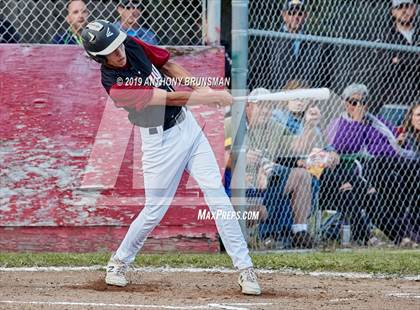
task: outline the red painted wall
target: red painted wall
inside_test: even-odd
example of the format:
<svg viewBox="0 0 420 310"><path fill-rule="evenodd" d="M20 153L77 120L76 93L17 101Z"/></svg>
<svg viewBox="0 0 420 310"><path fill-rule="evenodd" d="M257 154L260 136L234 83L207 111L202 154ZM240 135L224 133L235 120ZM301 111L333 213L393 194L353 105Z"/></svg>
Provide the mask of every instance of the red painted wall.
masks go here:
<svg viewBox="0 0 420 310"><path fill-rule="evenodd" d="M79 46L24 45L2 44L0 51L0 250L13 251L69 251L80 252L115 249L133 219L143 207L144 194L141 170L140 135L129 123L124 110L115 108L100 84L99 66L87 58ZM202 195L194 181L185 174L172 206L145 246L145 250L218 251L219 247L215 225L213 221L197 221L198 210L206 208ZM175 59L196 76L224 76L224 53L222 49L201 47L184 47L171 49ZM192 109L200 125L206 125L204 130L215 152L220 166L224 164L223 135L223 112L212 108L198 107Z"/></svg>

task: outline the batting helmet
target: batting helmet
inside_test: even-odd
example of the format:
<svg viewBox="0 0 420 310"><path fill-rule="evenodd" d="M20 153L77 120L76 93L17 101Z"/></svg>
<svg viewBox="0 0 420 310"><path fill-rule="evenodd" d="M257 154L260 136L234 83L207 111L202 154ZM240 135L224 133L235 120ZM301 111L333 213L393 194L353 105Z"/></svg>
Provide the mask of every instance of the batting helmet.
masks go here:
<svg viewBox="0 0 420 310"><path fill-rule="evenodd" d="M127 36L124 32L120 31L116 26L109 22L104 20L96 20L96 21L89 23L82 32L83 45L87 53L95 60L99 62L103 62L104 56L111 54L115 50L124 42Z"/></svg>

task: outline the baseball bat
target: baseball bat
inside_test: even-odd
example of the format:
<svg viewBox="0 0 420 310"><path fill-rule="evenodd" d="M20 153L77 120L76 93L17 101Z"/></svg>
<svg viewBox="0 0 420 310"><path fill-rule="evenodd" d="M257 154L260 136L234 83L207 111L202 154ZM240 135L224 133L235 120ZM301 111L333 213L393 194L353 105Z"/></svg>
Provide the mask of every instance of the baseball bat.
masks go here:
<svg viewBox="0 0 420 310"><path fill-rule="evenodd" d="M257 101L282 101L311 99L312 100L326 100L330 98L331 94L330 90L327 88L313 88L311 89L303 89L287 90L274 93L254 96L243 96L235 97L234 100Z"/></svg>

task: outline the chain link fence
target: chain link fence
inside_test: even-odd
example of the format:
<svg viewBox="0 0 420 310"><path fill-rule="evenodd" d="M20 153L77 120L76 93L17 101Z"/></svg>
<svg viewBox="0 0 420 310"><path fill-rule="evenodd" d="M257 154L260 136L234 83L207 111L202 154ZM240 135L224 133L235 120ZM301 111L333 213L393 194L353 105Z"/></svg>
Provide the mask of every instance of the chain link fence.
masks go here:
<svg viewBox="0 0 420 310"><path fill-rule="evenodd" d="M250 208L259 212L260 219L247 222L248 239L253 249L314 248L332 243L341 246L413 245L420 242L419 142L420 66L420 29L418 8L412 0L389 0L379 1L357 0L338 1L326 0L268 0L264 1L250 0L249 5L249 34L248 89L264 88L271 92L284 89L327 87L334 93L329 101L249 102L247 108L248 130L248 145L246 175L247 188L246 193ZM126 30L154 44L169 45L204 45L207 36L206 19L208 0L76 1L55 0L42 1L3 0L0 4L0 43L78 43L78 26L100 18L128 25Z"/></svg>
<svg viewBox="0 0 420 310"><path fill-rule="evenodd" d="M3 0L0 4L0 42L5 43L72 43L71 39L63 38L64 34L70 30L70 38L78 31L78 25L83 25L96 19L105 19L119 24L123 23L122 28L144 40L154 44L169 45L203 45L206 36L204 24L206 9L206 0L176 0L104 1L88 0L84 1L50 0L41 1L33 0ZM74 21L69 23L69 16Z"/></svg>
<svg viewBox="0 0 420 310"><path fill-rule="evenodd" d="M420 167L419 163L420 151L420 26L417 5L411 0L377 1L352 0L344 1L318 0L262 1L250 0L249 5L249 32L248 89L264 88L272 92L284 89L327 87L334 93L328 101L252 102L247 103L248 136L246 177L247 183L247 198L251 209L260 211L259 221L247 221L247 231L250 244L255 249L316 248L332 244L336 246L376 246L380 245L413 246L420 242Z"/></svg>

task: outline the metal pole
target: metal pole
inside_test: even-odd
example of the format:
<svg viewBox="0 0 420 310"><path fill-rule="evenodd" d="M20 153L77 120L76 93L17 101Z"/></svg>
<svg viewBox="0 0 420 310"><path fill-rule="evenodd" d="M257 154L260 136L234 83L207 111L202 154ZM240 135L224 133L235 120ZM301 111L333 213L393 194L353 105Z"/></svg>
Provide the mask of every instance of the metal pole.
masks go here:
<svg viewBox="0 0 420 310"><path fill-rule="evenodd" d="M248 0L232 0L232 92L235 97L240 96L244 96L247 94L248 52ZM232 194L232 203L237 211L244 211L246 204L245 190L246 188L245 178L246 160L246 136L245 99L236 101L231 109L232 113L232 136L233 140L232 147L232 180L231 184ZM245 236L247 236L244 221L240 221L241 227Z"/></svg>
<svg viewBox="0 0 420 310"><path fill-rule="evenodd" d="M208 23L207 44L210 45L220 45L221 20L221 0L208 0L207 16Z"/></svg>
<svg viewBox="0 0 420 310"><path fill-rule="evenodd" d="M202 0L202 45L206 45L207 37L207 30L208 26L207 19L208 21L207 10L207 0Z"/></svg>
<svg viewBox="0 0 420 310"><path fill-rule="evenodd" d="M346 45L367 48L381 49L399 51L407 52L420 53L420 46L409 45L393 44L381 42L376 42L359 40L331 37L320 36L304 34L287 33L283 32L272 31L253 29L249 29L249 36L261 36L284 39L291 40L298 40L314 42L331 44L340 45Z"/></svg>

